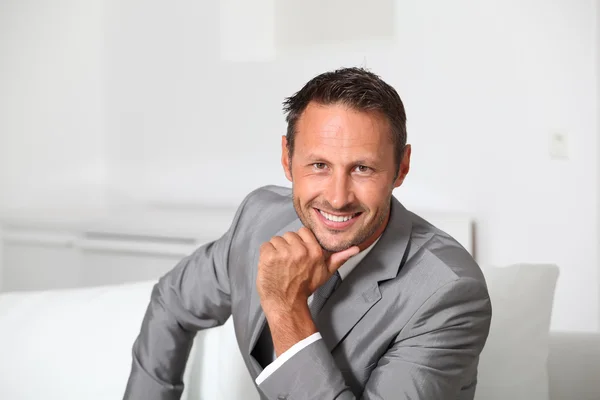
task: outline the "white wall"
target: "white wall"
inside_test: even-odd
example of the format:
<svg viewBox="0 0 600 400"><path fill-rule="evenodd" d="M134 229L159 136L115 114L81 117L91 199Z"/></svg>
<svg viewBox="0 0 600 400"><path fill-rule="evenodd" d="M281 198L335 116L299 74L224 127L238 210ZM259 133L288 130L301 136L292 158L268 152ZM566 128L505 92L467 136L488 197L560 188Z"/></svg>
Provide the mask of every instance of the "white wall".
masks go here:
<svg viewBox="0 0 600 400"><path fill-rule="evenodd" d="M279 166L279 137L285 128L280 109L281 100L318 72L344 65L359 65L364 62L396 87L406 103L410 141L414 145L413 168L405 186L396 194L411 207L458 210L474 214L478 224L478 256L481 263L557 262L563 271L558 285L554 329L589 330L598 329L598 234L593 222L598 218L597 168L596 71L595 5L593 1L490 1L462 0L449 3L441 0L396 2L396 41L331 42L277 52L263 62L231 62L219 60L219 7L212 2L180 1L176 7L157 1L130 0L111 3L107 46L109 101L108 116L113 192L127 198L179 202L238 202L251 188L268 183L286 184ZM569 160L551 160L548 154L548 136L557 130L568 133Z"/></svg>
<svg viewBox="0 0 600 400"><path fill-rule="evenodd" d="M596 94L597 104L596 102L597 110L596 114L597 134L598 156L600 156L600 0L596 0L596 5L596 65L596 76L597 90ZM600 184L597 184L597 200L599 200L597 206L597 232L596 230L597 238L597 243L596 248L598 252L597 258L600 269ZM598 177L600 178L600 162L597 156L596 160ZM600 296L600 273L598 273L599 291L599 298ZM599 307L599 314L600 312L600 305ZM599 315L599 321L600 319L600 313Z"/></svg>
<svg viewBox="0 0 600 400"><path fill-rule="evenodd" d="M29 39L25 46L3 39L2 50L11 56L3 62L0 81L10 94L1 97L3 143L2 179L12 200L27 198L28 192L43 193L64 184L77 200L90 201L89 187L102 183L104 161L108 167L107 196L112 201L155 201L181 203L237 203L251 189L267 183L287 184L279 166L279 137L285 130L280 101L317 73L341 66L366 64L397 88L407 107L409 139L413 146L413 167L407 183L396 194L408 207L464 211L476 216L478 227L478 260L483 264L505 264L515 262L557 262L561 267L553 329L596 330L600 326L598 233L599 167L597 72L596 1L490 0L430 0L394 1L395 36L343 41L331 34L328 41L317 43L314 34L303 44L300 36L286 33L294 47L285 48L277 38L283 28L284 3L262 0L255 11L278 4L270 14L247 10L249 23L224 38L218 24L223 18L218 2L138 0L106 0L96 3L64 1L41 13L31 0L10 3L10 34ZM237 63L223 59L220 44L237 37L246 44L251 26L268 26L249 42L257 51L246 51ZM548 136L555 131L567 132L569 159L552 161L548 154ZM28 151L23 136L44 144L30 160L20 156ZM68 158L56 135L64 135L71 144ZM33 188L21 187L24 176ZM43 45L47 42L54 44L51 52Z"/></svg>
<svg viewBox="0 0 600 400"><path fill-rule="evenodd" d="M101 1L58 0L50 2L31 0L4 0L0 6L0 207L36 207L54 205L96 206L104 202L105 157L103 144L104 126L104 80L102 53L103 49L103 5Z"/></svg>

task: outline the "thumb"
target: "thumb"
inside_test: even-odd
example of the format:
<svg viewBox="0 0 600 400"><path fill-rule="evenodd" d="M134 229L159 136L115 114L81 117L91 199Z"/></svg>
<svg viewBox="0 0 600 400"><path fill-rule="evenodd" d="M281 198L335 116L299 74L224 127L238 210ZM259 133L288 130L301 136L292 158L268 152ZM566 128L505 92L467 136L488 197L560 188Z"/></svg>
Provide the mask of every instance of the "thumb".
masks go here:
<svg viewBox="0 0 600 400"><path fill-rule="evenodd" d="M328 260L328 269L332 274L336 271L350 258L358 254L360 250L358 246L354 246L345 250L331 254Z"/></svg>

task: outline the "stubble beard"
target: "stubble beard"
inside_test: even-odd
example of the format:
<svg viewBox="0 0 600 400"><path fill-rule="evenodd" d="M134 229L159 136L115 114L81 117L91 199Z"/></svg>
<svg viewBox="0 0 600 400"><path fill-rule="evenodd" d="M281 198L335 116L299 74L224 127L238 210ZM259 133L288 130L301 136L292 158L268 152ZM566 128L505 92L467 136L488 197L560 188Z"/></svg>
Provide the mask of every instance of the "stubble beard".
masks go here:
<svg viewBox="0 0 600 400"><path fill-rule="evenodd" d="M359 230L353 237L334 246L331 246L324 242L323 238L319 237L319 233L316 227L317 222L312 218L312 203L307 204L306 209L302 208L299 198L292 192L293 200L293 204L297 215L304 226L311 230L320 246L328 253L334 253L342 251L354 246L359 245L364 242L374 234L381 226L385 221L388 214L389 214L391 197L387 202L387 207L382 208L380 213L376 217L374 221L369 225ZM334 231L328 230L331 232L336 232Z"/></svg>

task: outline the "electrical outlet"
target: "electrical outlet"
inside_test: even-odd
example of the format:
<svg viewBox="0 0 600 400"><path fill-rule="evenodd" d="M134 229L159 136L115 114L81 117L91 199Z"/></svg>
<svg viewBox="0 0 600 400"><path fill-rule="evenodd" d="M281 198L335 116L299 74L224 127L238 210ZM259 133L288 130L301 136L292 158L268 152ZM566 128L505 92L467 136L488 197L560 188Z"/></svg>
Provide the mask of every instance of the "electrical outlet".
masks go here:
<svg viewBox="0 0 600 400"><path fill-rule="evenodd" d="M558 160L563 160L568 159L568 135L563 132L551 132L549 139L549 154L551 159Z"/></svg>

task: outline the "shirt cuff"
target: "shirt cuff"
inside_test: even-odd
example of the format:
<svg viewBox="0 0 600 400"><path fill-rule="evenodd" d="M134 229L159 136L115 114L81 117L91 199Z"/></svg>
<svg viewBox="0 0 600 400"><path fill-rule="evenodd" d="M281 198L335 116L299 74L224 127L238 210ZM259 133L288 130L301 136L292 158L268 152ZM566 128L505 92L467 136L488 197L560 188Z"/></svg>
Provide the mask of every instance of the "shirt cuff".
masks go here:
<svg viewBox="0 0 600 400"><path fill-rule="evenodd" d="M258 386L263 382L274 372L288 360L304 348L322 338L320 333L317 332L295 344L277 358L263 370L259 376L258 376L255 381Z"/></svg>

